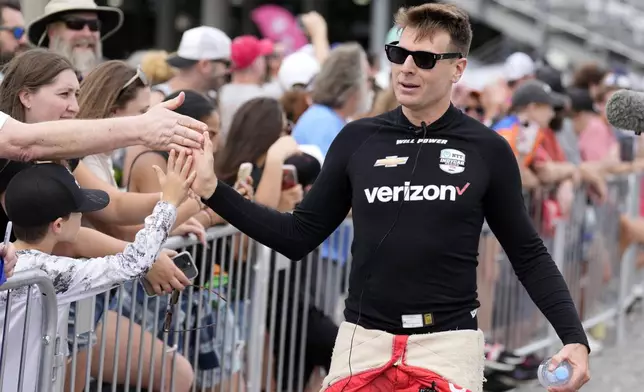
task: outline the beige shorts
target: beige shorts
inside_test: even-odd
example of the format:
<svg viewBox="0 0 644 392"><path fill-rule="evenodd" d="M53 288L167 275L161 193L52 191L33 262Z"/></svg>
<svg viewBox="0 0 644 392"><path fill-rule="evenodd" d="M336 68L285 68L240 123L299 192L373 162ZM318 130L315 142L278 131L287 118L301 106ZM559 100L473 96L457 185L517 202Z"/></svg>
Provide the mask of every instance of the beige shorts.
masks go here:
<svg viewBox="0 0 644 392"><path fill-rule="evenodd" d="M463 388L467 388L472 392L481 392L484 380L484 336L482 330L461 330L427 334L413 335L404 338L406 341L402 356L395 363L403 363L410 367L426 369ZM402 341L393 334L377 330L369 330L344 321L340 326L334 349L329 373L323 383L322 392L334 384L349 377L381 368L391 362L395 351L395 342ZM349 354L351 354L351 361L349 365ZM351 343L354 330L353 345Z"/></svg>

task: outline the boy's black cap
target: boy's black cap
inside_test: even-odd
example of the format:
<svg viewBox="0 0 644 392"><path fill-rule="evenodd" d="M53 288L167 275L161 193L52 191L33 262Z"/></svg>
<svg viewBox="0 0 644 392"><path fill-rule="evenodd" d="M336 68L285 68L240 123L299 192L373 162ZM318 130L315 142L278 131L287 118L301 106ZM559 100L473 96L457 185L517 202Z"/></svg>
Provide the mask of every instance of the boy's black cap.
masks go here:
<svg viewBox="0 0 644 392"><path fill-rule="evenodd" d="M81 189L73 176L68 169L61 165L54 163L41 163L23 170L13 177L7 187L5 197L5 206L8 218L17 226L26 227L31 227L43 225L53 222L59 218L67 216L72 213L83 213L101 210L109 204L109 197L106 192L99 190Z"/></svg>

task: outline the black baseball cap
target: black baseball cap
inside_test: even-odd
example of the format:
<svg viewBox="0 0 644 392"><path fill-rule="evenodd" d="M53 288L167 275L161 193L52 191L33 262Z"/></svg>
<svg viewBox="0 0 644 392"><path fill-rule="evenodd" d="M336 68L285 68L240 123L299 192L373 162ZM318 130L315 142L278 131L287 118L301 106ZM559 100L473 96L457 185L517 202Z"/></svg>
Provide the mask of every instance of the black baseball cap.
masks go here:
<svg viewBox="0 0 644 392"><path fill-rule="evenodd" d="M532 103L539 104L546 104L551 106L556 109L562 108L566 106L567 100L564 95L554 92L548 84L538 80L529 80L521 83L515 91L512 97L512 108L515 109L525 107Z"/></svg>
<svg viewBox="0 0 644 392"><path fill-rule="evenodd" d="M567 94L569 98L571 103L570 108L571 112L575 113L586 112L591 112L596 113L595 105L593 100L588 89L576 88L573 87L568 90Z"/></svg>
<svg viewBox="0 0 644 392"><path fill-rule="evenodd" d="M20 172L12 178L7 187L5 197L5 206L8 218L17 226L26 227L31 227L43 225L53 222L58 218L65 217L72 213L83 213L101 210L109 204L109 195L101 190L81 189L70 171L64 166L54 163L43 163L34 165Z"/></svg>
<svg viewBox="0 0 644 392"><path fill-rule="evenodd" d="M563 85L561 72L552 67L548 66L543 66L537 69L536 76L537 80L541 81L545 83L551 87L553 91L557 93L563 94L565 93L565 89Z"/></svg>

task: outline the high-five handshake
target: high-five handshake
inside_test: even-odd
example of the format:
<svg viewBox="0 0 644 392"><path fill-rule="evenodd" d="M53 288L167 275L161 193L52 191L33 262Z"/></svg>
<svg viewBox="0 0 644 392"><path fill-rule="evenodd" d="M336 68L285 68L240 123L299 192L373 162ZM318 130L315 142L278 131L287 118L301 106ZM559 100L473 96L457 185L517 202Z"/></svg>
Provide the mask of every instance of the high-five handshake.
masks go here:
<svg viewBox="0 0 644 392"><path fill-rule="evenodd" d="M214 160L212 140L204 133L204 139L203 148L198 150L193 150L192 155L194 159L194 167L196 174L195 180L192 184L192 191L198 196L204 199L210 198L214 192L217 186L218 180L214 171Z"/></svg>
<svg viewBox="0 0 644 392"><path fill-rule="evenodd" d="M154 166L154 169L157 174L165 199L165 193L170 191L182 196L184 191L191 190L190 195L206 199L210 198L216 189L218 181L214 169L214 158L212 142L207 132L204 135L203 147L198 149L194 149L190 152L183 150L177 154L173 149L168 160L168 166L166 175L159 167ZM236 190L248 198L252 198L252 189L247 189L247 186ZM171 174L172 174L173 181L168 182ZM179 189L171 190L172 186L176 186ZM179 204L189 195L186 194ZM177 186L181 183L181 187Z"/></svg>
<svg viewBox="0 0 644 392"><path fill-rule="evenodd" d="M214 163L213 146L211 141L206 132L204 135L203 149L193 149L192 154L194 161L193 167L196 173L196 177L192 185L192 189L193 193L203 199L209 199L214 193L218 184L218 180L214 170ZM282 146L285 151L293 151L292 154L299 154L297 144L293 138L289 136L284 136ZM253 199L253 194L247 194L253 190L241 187L237 190L238 184L234 188L247 199Z"/></svg>

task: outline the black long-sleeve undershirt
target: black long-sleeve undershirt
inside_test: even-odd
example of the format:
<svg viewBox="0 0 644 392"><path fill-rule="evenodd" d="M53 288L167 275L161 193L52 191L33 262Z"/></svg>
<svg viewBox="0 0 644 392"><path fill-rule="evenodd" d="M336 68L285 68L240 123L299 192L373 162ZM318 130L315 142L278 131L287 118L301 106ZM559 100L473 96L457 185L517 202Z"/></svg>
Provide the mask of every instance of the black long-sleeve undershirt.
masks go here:
<svg viewBox="0 0 644 392"><path fill-rule="evenodd" d="M479 306L476 290L476 272L479 238L484 218L503 247L519 279L533 300L553 326L564 344L579 343L589 345L565 281L537 233L525 208L518 165L510 147L504 139L493 131L451 107L442 117L423 131L411 124L404 116L400 108L375 118L364 119L348 124L332 143L321 172L311 190L293 213L281 213L246 200L231 188L220 182L214 194L205 203L230 223L253 238L292 259L298 260L314 249L333 232L353 208L354 238L352 249L353 259L345 316L348 322L358 322L362 327L379 329L398 334L411 334L471 327L475 311Z"/></svg>

